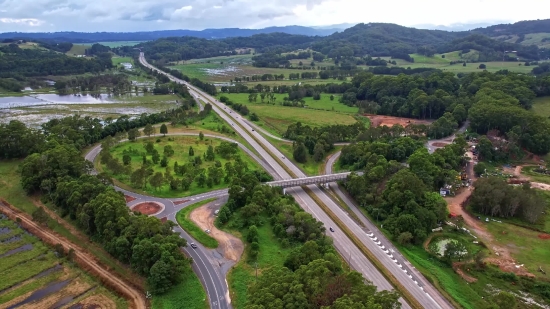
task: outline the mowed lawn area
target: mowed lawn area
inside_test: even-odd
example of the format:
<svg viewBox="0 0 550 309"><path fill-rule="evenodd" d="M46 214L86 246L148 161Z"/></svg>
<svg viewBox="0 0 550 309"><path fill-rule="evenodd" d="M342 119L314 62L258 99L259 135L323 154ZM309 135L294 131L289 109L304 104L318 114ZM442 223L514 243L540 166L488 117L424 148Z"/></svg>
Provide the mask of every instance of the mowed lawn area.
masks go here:
<svg viewBox="0 0 550 309"><path fill-rule="evenodd" d="M113 66L116 66L122 63L133 63L133 59L130 57L114 57L113 56L112 61Z"/></svg>
<svg viewBox="0 0 550 309"><path fill-rule="evenodd" d="M534 100L534 105L533 103L532 111L538 115L545 117L550 117L550 97L539 97Z"/></svg>
<svg viewBox="0 0 550 309"><path fill-rule="evenodd" d="M256 102L249 102L248 98L248 94L220 94L219 96L225 96L235 103L245 104L251 113L256 113L261 120L257 124L272 132L280 135L285 132L288 126L293 123L300 122L305 125L315 126L319 126L341 124L353 124L357 120L352 116L358 112L358 108L346 106L338 101L339 97L335 95L334 100L330 101L330 94L321 94L321 100L316 101L309 97L304 99L306 108L296 107L282 106L283 98L287 96L286 94L277 94L275 104L262 103L259 94Z"/></svg>

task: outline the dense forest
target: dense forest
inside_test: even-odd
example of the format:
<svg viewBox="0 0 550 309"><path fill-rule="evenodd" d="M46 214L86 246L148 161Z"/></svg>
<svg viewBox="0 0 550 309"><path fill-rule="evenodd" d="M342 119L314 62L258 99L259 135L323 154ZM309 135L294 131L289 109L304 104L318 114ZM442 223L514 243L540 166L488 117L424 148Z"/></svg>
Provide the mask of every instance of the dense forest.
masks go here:
<svg viewBox="0 0 550 309"><path fill-rule="evenodd" d="M112 67L111 54L107 53L98 54L93 59L89 59L72 57L57 52L37 49L21 49L17 44L11 44L0 47L0 77L6 78L11 77L23 77L38 76L57 75L80 74L88 72L97 73Z"/></svg>

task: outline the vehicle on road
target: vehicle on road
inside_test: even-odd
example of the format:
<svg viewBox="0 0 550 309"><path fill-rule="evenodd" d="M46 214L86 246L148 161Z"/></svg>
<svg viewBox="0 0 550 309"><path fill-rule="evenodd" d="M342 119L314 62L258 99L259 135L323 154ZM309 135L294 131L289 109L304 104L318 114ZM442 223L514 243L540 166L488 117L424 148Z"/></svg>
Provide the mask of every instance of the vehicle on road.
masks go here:
<svg viewBox="0 0 550 309"><path fill-rule="evenodd" d="M331 227L329 227L329 230L332 232L334 232L334 229Z"/></svg>
<svg viewBox="0 0 550 309"><path fill-rule="evenodd" d="M194 249L198 248L196 247L198 246L194 243L190 243L190 246Z"/></svg>
<svg viewBox="0 0 550 309"><path fill-rule="evenodd" d="M216 210L215 213L215 215L218 215L220 210Z"/></svg>
<svg viewBox="0 0 550 309"><path fill-rule="evenodd" d="M206 228L205 233L210 234L211 231L208 229L207 230Z"/></svg>
<svg viewBox="0 0 550 309"><path fill-rule="evenodd" d="M282 156L282 159L285 159L285 156Z"/></svg>

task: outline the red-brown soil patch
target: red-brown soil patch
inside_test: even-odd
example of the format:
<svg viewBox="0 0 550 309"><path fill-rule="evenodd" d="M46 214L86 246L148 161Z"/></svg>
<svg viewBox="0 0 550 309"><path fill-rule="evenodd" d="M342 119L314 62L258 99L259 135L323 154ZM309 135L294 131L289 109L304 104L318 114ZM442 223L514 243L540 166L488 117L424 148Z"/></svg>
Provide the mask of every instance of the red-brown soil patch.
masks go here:
<svg viewBox="0 0 550 309"><path fill-rule="evenodd" d="M136 200L136 198L126 195L125 196L126 203L129 203L135 200Z"/></svg>
<svg viewBox="0 0 550 309"><path fill-rule="evenodd" d="M541 239L545 239L544 240L550 239L550 234L540 234L537 236Z"/></svg>
<svg viewBox="0 0 550 309"><path fill-rule="evenodd" d="M158 204L154 202L144 202L136 205L132 208L132 211L137 211L143 214L147 215L151 215L156 213L160 211L162 207Z"/></svg>
<svg viewBox="0 0 550 309"><path fill-rule="evenodd" d="M173 202L175 206L176 205L179 205L187 202L190 200L181 200Z"/></svg>
<svg viewBox="0 0 550 309"><path fill-rule="evenodd" d="M375 127L380 126L386 126L391 127L396 124L398 124L405 127L411 124L429 124L434 121L406 118L380 115L364 114L364 116L368 117L371 122L371 126Z"/></svg>
<svg viewBox="0 0 550 309"><path fill-rule="evenodd" d="M449 144L446 143L438 142L436 142L432 144L432 146L437 147L444 147Z"/></svg>
<svg viewBox="0 0 550 309"><path fill-rule="evenodd" d="M163 217L159 220L163 223L165 223L167 221L167 217Z"/></svg>
<svg viewBox="0 0 550 309"><path fill-rule="evenodd" d="M470 283L476 282L477 280L477 278L471 276L465 273L461 267L466 263L456 262L454 263L453 264L453 268L457 274L458 274L465 280Z"/></svg>

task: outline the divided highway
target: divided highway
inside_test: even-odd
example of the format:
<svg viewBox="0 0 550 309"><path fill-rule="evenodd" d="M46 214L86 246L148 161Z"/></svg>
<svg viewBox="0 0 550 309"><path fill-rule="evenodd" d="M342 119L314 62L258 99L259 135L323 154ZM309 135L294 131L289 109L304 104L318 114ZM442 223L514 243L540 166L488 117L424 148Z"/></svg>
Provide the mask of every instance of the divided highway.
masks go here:
<svg viewBox="0 0 550 309"><path fill-rule="evenodd" d="M385 248L372 234L370 236L343 210L323 191L315 184L308 187L318 199L322 201L347 227L362 244L367 247L386 269L390 271L416 300L425 308L452 308L435 290L424 290L422 282L415 277L398 262L390 251ZM167 75L170 79L176 82L186 84L192 94L211 104L215 112L226 121L231 124L236 132L244 138L260 155L265 162L271 167L272 175L277 179L290 179L295 178L286 171L290 170L297 178L307 177L299 168L284 158L283 154L272 145L260 134L252 129L250 125L229 108L212 97L191 85L159 70L147 63L143 53L140 53L140 62L145 66ZM358 271L380 289L385 290L392 290L393 288L386 278L381 274L359 249L338 227L313 199L300 187L286 189L304 209L326 225L334 229L335 233L328 233L334 240L335 247L354 269ZM404 308L411 308L406 302L400 299ZM274 154L278 159L273 158L270 153ZM283 163L285 167L281 166L279 162Z"/></svg>

